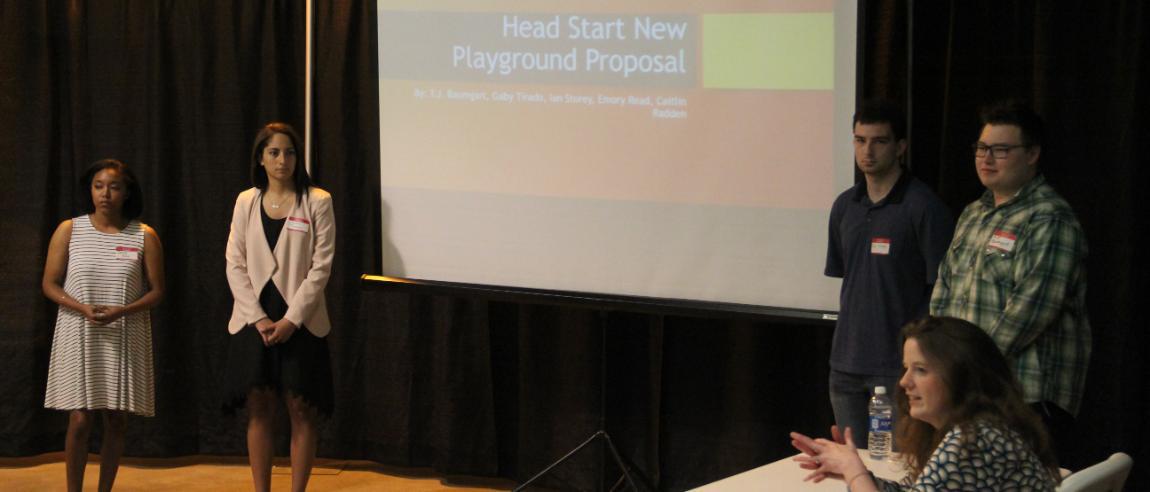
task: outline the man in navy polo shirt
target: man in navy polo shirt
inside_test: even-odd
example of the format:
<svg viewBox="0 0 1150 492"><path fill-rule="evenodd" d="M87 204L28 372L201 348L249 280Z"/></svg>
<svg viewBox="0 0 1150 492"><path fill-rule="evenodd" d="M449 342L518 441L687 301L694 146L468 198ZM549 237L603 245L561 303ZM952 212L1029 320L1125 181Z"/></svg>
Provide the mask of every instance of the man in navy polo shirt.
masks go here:
<svg viewBox="0 0 1150 492"><path fill-rule="evenodd" d="M854 442L861 447L867 444L868 400L874 387L881 385L893 394L902 370L899 331L904 324L927 314L933 283L952 236L954 224L950 210L925 184L910 175L901 163L907 148L904 114L891 103L868 100L859 106L853 119L853 133L855 162L864 179L838 196L831 211L825 275L843 279L840 296L840 311L833 339L830 363L830 397L838 430L851 429Z"/></svg>

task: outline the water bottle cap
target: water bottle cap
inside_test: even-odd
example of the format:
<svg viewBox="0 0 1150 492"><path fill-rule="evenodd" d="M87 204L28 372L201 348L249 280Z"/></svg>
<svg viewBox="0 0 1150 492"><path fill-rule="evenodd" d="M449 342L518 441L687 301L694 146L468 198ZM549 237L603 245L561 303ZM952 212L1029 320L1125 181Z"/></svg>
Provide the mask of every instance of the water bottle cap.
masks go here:
<svg viewBox="0 0 1150 492"><path fill-rule="evenodd" d="M875 395L884 395L886 394L886 390L885 386L875 386L874 391Z"/></svg>

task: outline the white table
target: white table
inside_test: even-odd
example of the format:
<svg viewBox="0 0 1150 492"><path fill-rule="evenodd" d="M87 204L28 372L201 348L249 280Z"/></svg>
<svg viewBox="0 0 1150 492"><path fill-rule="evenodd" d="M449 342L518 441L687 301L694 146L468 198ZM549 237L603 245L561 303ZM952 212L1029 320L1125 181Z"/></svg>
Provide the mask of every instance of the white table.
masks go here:
<svg viewBox="0 0 1150 492"><path fill-rule="evenodd" d="M693 490L700 492L782 491L834 491L841 492L846 490L846 485L842 480L826 479L819 483L804 482L803 478L811 472L803 469L793 459L797 454L709 484ZM905 474L900 461L876 461L871 459L865 449L860 449L859 453L868 469L878 477L893 480L900 480Z"/></svg>

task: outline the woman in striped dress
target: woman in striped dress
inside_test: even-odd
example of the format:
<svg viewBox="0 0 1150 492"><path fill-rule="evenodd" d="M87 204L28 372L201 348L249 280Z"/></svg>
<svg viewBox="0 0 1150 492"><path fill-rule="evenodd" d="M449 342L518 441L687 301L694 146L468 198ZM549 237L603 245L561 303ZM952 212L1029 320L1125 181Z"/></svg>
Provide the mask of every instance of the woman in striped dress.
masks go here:
<svg viewBox="0 0 1150 492"><path fill-rule="evenodd" d="M98 412L102 416L104 429L98 490L111 490L123 449L127 413L149 416L154 414L153 364L149 309L160 301L164 292L163 251L155 231L137 219L143 208L142 192L137 180L126 164L111 158L94 162L80 180L79 187L83 214L61 223L51 238L42 283L43 294L60 305L53 340L44 407L70 411L65 446L68 491L81 491L87 457L89 433Z"/></svg>

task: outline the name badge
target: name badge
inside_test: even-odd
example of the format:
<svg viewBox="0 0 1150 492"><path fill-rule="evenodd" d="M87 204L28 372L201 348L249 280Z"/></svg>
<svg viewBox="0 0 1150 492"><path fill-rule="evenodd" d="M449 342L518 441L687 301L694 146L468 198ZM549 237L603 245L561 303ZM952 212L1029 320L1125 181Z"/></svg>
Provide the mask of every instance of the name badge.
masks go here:
<svg viewBox="0 0 1150 492"><path fill-rule="evenodd" d="M994 250L1005 253L1011 252L1015 246L1017 236L1012 233L1000 230L996 230L993 234L987 246L988 252Z"/></svg>
<svg viewBox="0 0 1150 492"><path fill-rule="evenodd" d="M136 260L140 257L140 252L139 248L123 246L116 246L114 253L114 258L118 260Z"/></svg>
<svg viewBox="0 0 1150 492"><path fill-rule="evenodd" d="M890 238L874 237L871 242L871 255L890 255L891 240Z"/></svg>
<svg viewBox="0 0 1150 492"><path fill-rule="evenodd" d="M305 218L295 217L288 217L286 225L289 231L302 232L307 233L310 229L310 221Z"/></svg>

